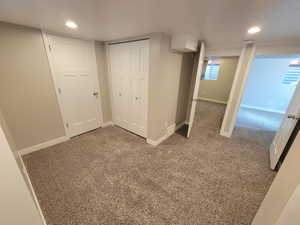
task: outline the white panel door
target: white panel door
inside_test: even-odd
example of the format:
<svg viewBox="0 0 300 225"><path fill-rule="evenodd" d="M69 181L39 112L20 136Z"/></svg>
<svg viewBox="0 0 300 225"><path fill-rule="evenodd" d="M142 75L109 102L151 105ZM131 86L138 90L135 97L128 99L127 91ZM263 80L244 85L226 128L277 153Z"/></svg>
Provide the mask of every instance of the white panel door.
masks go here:
<svg viewBox="0 0 300 225"><path fill-rule="evenodd" d="M113 121L117 125L141 136L146 138L147 132L147 94L149 66L149 43L147 39L142 41L138 41L110 45L111 84L112 88Z"/></svg>
<svg viewBox="0 0 300 225"><path fill-rule="evenodd" d="M191 105L190 113L189 118L188 131L187 135L188 139L190 137L190 133L193 125L196 108L197 103L201 77L202 72L205 53L205 47L204 42L201 42L200 52L198 64L195 76L196 76L195 81L195 83L193 89L193 97Z"/></svg>
<svg viewBox="0 0 300 225"><path fill-rule="evenodd" d="M270 165L271 169L275 169L277 163L291 135L294 128L295 128L296 124L300 117L300 82L298 82L298 84L293 96L289 104L287 111L278 131L277 132L272 143L269 151L270 155Z"/></svg>
<svg viewBox="0 0 300 225"><path fill-rule="evenodd" d="M97 68L95 55L94 42L60 37L51 35L47 35L51 48L50 52L55 81L58 92L61 107L67 133L69 137L75 136L88 131L98 128L100 125L100 102L99 87L97 75Z"/></svg>
<svg viewBox="0 0 300 225"><path fill-rule="evenodd" d="M146 97L147 95L147 91L149 64L149 52L148 41L140 41L136 42L132 42L129 44L130 48L130 52L131 62L130 61L131 69L130 84L132 107L130 117L131 115L131 120L130 118L132 128L136 133L142 136L146 137L147 107L147 101Z"/></svg>
<svg viewBox="0 0 300 225"><path fill-rule="evenodd" d="M126 90L129 83L128 77L129 71L129 62L130 60L129 55L129 51L127 45L123 44L110 46L110 54L111 76L111 83L112 105L112 113L114 125L115 124L125 128L129 122L129 118L126 115L126 113L129 109L128 98L129 100L128 94Z"/></svg>

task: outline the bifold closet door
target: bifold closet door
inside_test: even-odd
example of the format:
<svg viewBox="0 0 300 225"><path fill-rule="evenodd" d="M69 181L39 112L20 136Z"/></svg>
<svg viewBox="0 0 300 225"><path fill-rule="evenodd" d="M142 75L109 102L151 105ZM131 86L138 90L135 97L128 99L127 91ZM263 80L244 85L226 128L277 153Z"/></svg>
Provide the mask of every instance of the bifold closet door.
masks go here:
<svg viewBox="0 0 300 225"><path fill-rule="evenodd" d="M147 128L146 124L147 120L147 93L149 66L149 43L148 40L138 41L110 45L111 86L113 113L113 122L117 125L141 136L146 137L147 133Z"/></svg>

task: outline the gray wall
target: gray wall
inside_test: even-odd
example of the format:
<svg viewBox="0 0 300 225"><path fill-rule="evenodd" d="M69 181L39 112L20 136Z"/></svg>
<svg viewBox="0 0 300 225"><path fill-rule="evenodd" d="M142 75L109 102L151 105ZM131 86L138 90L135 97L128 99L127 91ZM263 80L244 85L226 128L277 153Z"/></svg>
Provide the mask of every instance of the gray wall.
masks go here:
<svg viewBox="0 0 300 225"><path fill-rule="evenodd" d="M26 224L35 225L43 225L43 222L39 213L32 198L29 190L26 185L22 176L21 172L18 167L11 151L9 147L2 129L0 124L0 166L1 164L0 175L1 182L0 189L0 207L1 211L0 216L0 224L15 225L22 225Z"/></svg>
<svg viewBox="0 0 300 225"><path fill-rule="evenodd" d="M185 121L188 101L188 98L193 66L193 54L174 53L171 49L171 36L164 34L153 34L150 39L150 65L149 88L149 92L148 139L156 140L165 135L169 126L180 123Z"/></svg>
<svg viewBox="0 0 300 225"><path fill-rule="evenodd" d="M65 135L65 133L52 78L40 30L17 25L0 22L0 88L0 98L1 120L4 127L10 143L13 150L18 150L45 142ZM98 66L103 115L104 122L111 121L111 110L107 72L106 51L104 43L95 41L96 58Z"/></svg>
<svg viewBox="0 0 300 225"><path fill-rule="evenodd" d="M181 122L186 121L187 114L189 110L188 106L191 101L190 97L190 93L191 87L190 87L193 74L193 70L195 57L195 53L184 53L182 59L181 70L179 84L178 94L177 105L176 120L176 124L180 123Z"/></svg>
<svg viewBox="0 0 300 225"><path fill-rule="evenodd" d="M267 111L277 111L283 113L286 111L290 100L296 88L296 84L292 85L282 83L285 75L289 68L289 63L294 59L282 56L281 58L256 57L253 62L251 70L249 75L247 81L241 105L256 108L263 109Z"/></svg>
<svg viewBox="0 0 300 225"><path fill-rule="evenodd" d="M53 84L40 30L0 22L0 27L0 91L0 107L7 126L14 141L17 150L60 137L65 135L60 113Z"/></svg>
<svg viewBox="0 0 300 225"><path fill-rule="evenodd" d="M60 137L65 135L64 129L56 96L48 62L42 39L41 30L10 24L0 23L0 71L1 75L0 80L0 106L4 120L15 145L15 149L18 150ZM169 126L180 123L185 121L193 62L194 54L189 54L175 53L170 49L171 38L169 35L161 34L152 34L150 40L150 67L149 90L148 135L149 139L156 140L165 135ZM106 49L104 44L100 42L96 42L96 58L98 66L100 87L102 102L103 118L104 122L111 121L112 117L108 79L108 71L106 57Z"/></svg>
<svg viewBox="0 0 300 225"><path fill-rule="evenodd" d="M150 50L149 77L149 82L148 105L149 103L148 110L148 138L153 139L151 140L156 140L165 134L164 123L164 115L163 108L164 100L162 96L165 94L163 92L164 88L164 84L161 82L164 81L161 75L161 55L160 51L161 45L161 34L153 34L150 39L150 47L149 52ZM156 91L150 91L155 87Z"/></svg>
<svg viewBox="0 0 300 225"><path fill-rule="evenodd" d="M223 102L227 102L229 97L230 92L238 61L239 57L222 57L220 60L220 67L218 76L217 80L201 80L200 84L199 93L199 97L201 98L205 98Z"/></svg>
<svg viewBox="0 0 300 225"><path fill-rule="evenodd" d="M98 67L100 91L102 104L103 120L104 122L108 122L112 121L112 112L111 107L110 94L108 76L107 54L107 50L104 43L102 42L97 41L95 42L96 58Z"/></svg>
<svg viewBox="0 0 300 225"><path fill-rule="evenodd" d="M11 149L14 151L16 150L16 146L13 138L12 137L10 130L8 127L1 110L0 108L0 125L2 128L4 132Z"/></svg>
<svg viewBox="0 0 300 225"><path fill-rule="evenodd" d="M2 129L4 133L8 143L11 151L12 151L15 158L20 169L22 168L22 164L18 155L16 151L16 146L14 141L11 135L10 129L8 127L0 108L0 126Z"/></svg>

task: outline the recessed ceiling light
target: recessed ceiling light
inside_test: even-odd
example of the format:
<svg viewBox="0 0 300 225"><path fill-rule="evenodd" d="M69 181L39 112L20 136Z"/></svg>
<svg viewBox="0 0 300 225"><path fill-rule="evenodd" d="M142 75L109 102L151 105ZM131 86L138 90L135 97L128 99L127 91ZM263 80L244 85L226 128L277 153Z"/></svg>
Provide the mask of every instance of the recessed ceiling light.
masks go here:
<svg viewBox="0 0 300 225"><path fill-rule="evenodd" d="M77 28L78 27L76 23L72 21L71 22L70 20L66 22L65 25L70 28L73 29Z"/></svg>
<svg viewBox="0 0 300 225"><path fill-rule="evenodd" d="M253 26L255 27L250 27L252 28L248 29L248 33L250 34L254 34L260 32L261 30L261 28L257 26Z"/></svg>

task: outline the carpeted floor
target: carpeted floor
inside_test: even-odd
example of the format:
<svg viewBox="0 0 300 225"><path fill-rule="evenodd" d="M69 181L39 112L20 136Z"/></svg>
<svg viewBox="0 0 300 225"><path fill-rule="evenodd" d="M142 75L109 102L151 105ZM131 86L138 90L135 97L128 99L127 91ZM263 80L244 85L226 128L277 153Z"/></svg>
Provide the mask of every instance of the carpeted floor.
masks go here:
<svg viewBox="0 0 300 225"><path fill-rule="evenodd" d="M187 139L178 134L173 135L158 147L150 147L143 139L117 127L110 127L98 130L82 135L67 142L24 156L25 163L48 225L180 225L249 225L266 193L272 181L275 174L269 170L268 153L257 144L237 138L229 140L216 134L224 112L224 106L215 104L201 103L197 109L196 119L191 138Z"/></svg>
<svg viewBox="0 0 300 225"><path fill-rule="evenodd" d="M233 133L233 137L239 137L251 141L255 142L265 148L269 149L278 129L279 129L282 120L284 116L282 114L269 112L241 107L238 112L237 119Z"/></svg>

